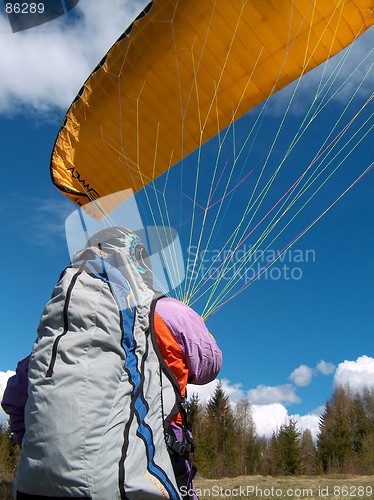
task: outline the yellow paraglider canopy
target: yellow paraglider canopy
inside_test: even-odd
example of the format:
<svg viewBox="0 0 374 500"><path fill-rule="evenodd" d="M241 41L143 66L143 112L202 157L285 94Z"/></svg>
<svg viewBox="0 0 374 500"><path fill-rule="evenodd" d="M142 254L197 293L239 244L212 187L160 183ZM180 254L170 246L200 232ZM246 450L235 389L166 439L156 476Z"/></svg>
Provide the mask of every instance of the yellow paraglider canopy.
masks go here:
<svg viewBox="0 0 374 500"><path fill-rule="evenodd" d="M112 47L85 83L69 110L57 137L51 160L51 174L54 184L75 203L81 205L114 192L130 188L137 191L272 94L343 49L373 23L373 0L187 0L154 0Z"/></svg>

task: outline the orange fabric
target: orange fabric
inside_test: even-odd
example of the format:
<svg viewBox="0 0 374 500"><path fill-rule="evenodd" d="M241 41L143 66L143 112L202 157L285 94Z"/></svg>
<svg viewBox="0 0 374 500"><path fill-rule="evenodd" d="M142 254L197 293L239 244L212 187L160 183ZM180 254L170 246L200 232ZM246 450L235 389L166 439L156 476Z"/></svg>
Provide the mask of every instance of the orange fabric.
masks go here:
<svg viewBox="0 0 374 500"><path fill-rule="evenodd" d="M80 205L112 193L131 188L136 192L225 128L278 90L340 51L373 23L372 0L294 0L202 1L154 0L148 14L135 21L131 29L115 43L101 63L89 77L71 106L57 138L52 156L51 171L54 184L74 202ZM99 218L115 207L102 209L98 210L96 202L88 209Z"/></svg>
<svg viewBox="0 0 374 500"><path fill-rule="evenodd" d="M163 358L170 369L176 378L180 388L182 397L184 397L186 393L186 388L188 377L188 370L184 361L182 349L170 331L168 327L160 315L155 312L154 315L154 326L156 339ZM179 414L171 421L181 424L182 420Z"/></svg>

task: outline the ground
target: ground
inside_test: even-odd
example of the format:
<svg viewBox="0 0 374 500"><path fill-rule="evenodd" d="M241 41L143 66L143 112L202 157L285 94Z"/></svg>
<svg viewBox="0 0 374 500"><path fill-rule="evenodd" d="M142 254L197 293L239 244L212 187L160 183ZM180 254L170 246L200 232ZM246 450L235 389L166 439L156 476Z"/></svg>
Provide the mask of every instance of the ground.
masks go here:
<svg viewBox="0 0 374 500"><path fill-rule="evenodd" d="M374 476L298 476L290 477L252 476L245 476L234 478L226 478L215 480L209 480L201 478L196 479L196 486L200 499L217 498L231 498L239 500L250 499L272 499L276 500L303 499L328 499L332 500L363 499L374 499Z"/></svg>
<svg viewBox="0 0 374 500"><path fill-rule="evenodd" d="M198 477L195 482L200 500L213 498L243 500L251 499L262 500L288 500L292 499L333 500L365 500L374 499L374 476L330 476L299 476L293 477L249 476L211 480ZM11 478L3 475L0 478L0 500L11 500Z"/></svg>

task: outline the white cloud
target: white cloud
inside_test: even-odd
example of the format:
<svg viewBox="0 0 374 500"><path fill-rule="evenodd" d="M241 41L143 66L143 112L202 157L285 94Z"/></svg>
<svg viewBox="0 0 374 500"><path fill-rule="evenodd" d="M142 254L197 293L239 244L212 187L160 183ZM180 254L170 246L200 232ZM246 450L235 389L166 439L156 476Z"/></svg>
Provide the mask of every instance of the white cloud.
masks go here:
<svg viewBox="0 0 374 500"><path fill-rule="evenodd" d="M271 437L274 431L278 430L287 420L288 414L287 410L282 404L278 403L272 403L274 404L258 405L252 405L252 414L258 436L262 436Z"/></svg>
<svg viewBox="0 0 374 500"><path fill-rule="evenodd" d="M12 114L26 107L40 113L47 113L57 108L65 110L69 106L85 80L110 47L132 21L147 1L113 0L103 2L99 0L81 0L73 12L79 15L75 21L70 20L65 16L36 28L12 34L6 17L0 15L0 36L2 49L0 53L0 71L2 82L0 89L0 112Z"/></svg>
<svg viewBox="0 0 374 500"><path fill-rule="evenodd" d="M252 404L261 404L278 403L282 402L287 403L297 403L301 401L295 392L295 387L290 384L283 384L285 385L271 386L259 385L254 389L249 390L247 394L249 399Z"/></svg>
<svg viewBox="0 0 374 500"><path fill-rule="evenodd" d="M199 399L199 400L202 404L206 404L210 398L214 391L217 383L217 379L205 385L200 385L188 384L187 387L187 393L189 398L193 395L198 395Z"/></svg>
<svg viewBox="0 0 374 500"><path fill-rule="evenodd" d="M8 379L15 374L15 372L10 370L9 370L5 372L0 372L0 401L2 401L4 392L7 384ZM8 417L2 409L0 406L0 425L6 424Z"/></svg>
<svg viewBox="0 0 374 500"><path fill-rule="evenodd" d="M325 409L325 405L321 405L319 406L310 412L309 411L309 415L315 415L319 417L320 416L324 413Z"/></svg>
<svg viewBox="0 0 374 500"><path fill-rule="evenodd" d="M313 414L301 415L297 414L289 415L287 409L282 404L276 403L275 404L261 405L252 405L252 413L256 428L257 434L260 436L271 437L274 432L278 431L281 426L287 423L289 417L295 420L297 429L302 433L306 430L310 430L313 440L316 441L319 431L319 422L320 414L317 415Z"/></svg>
<svg viewBox="0 0 374 500"><path fill-rule="evenodd" d="M306 430L309 429L315 442L319 432L319 421L321 413L315 414L300 415L298 414L289 415L287 410L281 403L273 403L275 404L259 405L252 405L252 415L255 423L257 434L260 436L271 437L274 431L275 432L291 418L295 420L297 429L302 433ZM320 410L324 410L322 406Z"/></svg>
<svg viewBox="0 0 374 500"><path fill-rule="evenodd" d="M285 407L279 403L273 403L275 404L257 405L252 405L252 414L258 436L271 437L273 433L279 430L282 425L286 424L289 418L295 420L297 429L302 433L307 429L311 432L313 440L316 441L319 431L319 419L324 407L320 407L320 411L316 414L312 413L305 415L294 414L290 415Z"/></svg>
<svg viewBox="0 0 374 500"><path fill-rule="evenodd" d="M306 365L301 365L293 371L290 376L289 379L293 381L296 385L301 387L308 386L311 382L313 375L313 369Z"/></svg>
<svg viewBox="0 0 374 500"><path fill-rule="evenodd" d="M189 398L193 394L198 394L200 402L206 404L214 392L218 381L217 379L205 385L197 385L189 384L187 388ZM229 397L232 404L236 404L239 400L245 397L245 394L240 383L235 384L231 384L229 380L225 379L222 379L222 388L225 393Z"/></svg>
<svg viewBox="0 0 374 500"><path fill-rule="evenodd" d="M310 430L313 440L316 442L319 431L319 422L321 413L317 415L312 413L305 415L301 415L297 414L291 415L291 418L295 420L297 429L302 433L306 430Z"/></svg>
<svg viewBox="0 0 374 500"><path fill-rule="evenodd" d="M316 371L324 375L329 375L333 374L336 368L336 366L332 363L321 360L316 366Z"/></svg>
<svg viewBox="0 0 374 500"><path fill-rule="evenodd" d="M348 384L352 390L360 391L365 387L374 388L374 358L364 355L353 361L346 360L338 365L335 373L334 382L335 386L344 386Z"/></svg>
<svg viewBox="0 0 374 500"><path fill-rule="evenodd" d="M247 397L252 405L262 405L278 403L299 403L300 401L295 392L295 388L290 384L275 386L258 385L257 387L246 392L243 389L242 384L239 383L233 384L227 379L221 379L222 387L226 395L228 395L232 403L235 404L241 399ZM201 402L206 403L214 391L218 380L212 382L203 386L188 384L188 393L190 397L194 393L198 394Z"/></svg>
<svg viewBox="0 0 374 500"><path fill-rule="evenodd" d="M290 374L289 378L296 386L301 387L305 387L311 384L313 377L317 375L317 374L321 374L326 376L334 373L336 367L332 363L321 360L314 369L304 364L303 364L298 367Z"/></svg>

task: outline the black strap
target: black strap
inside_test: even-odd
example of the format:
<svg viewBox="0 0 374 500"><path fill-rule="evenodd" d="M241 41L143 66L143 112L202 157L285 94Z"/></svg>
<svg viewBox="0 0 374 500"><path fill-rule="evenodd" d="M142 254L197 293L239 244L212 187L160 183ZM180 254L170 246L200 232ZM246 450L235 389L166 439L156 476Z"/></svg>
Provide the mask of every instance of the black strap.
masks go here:
<svg viewBox="0 0 374 500"><path fill-rule="evenodd" d="M165 438L168 449L172 452L185 458L185 459L189 459L190 453L194 452L194 444L191 442L182 442L178 441L172 433L171 429L167 429L169 430L165 430Z"/></svg>
<svg viewBox="0 0 374 500"><path fill-rule="evenodd" d="M175 477L179 491L183 491L182 487L187 488L188 495L183 495L183 499L190 499L194 498L192 493L193 489L193 485L192 482L197 470L196 467L192 466L190 472L186 466L186 462L183 457L175 455L171 457L171 460Z"/></svg>

